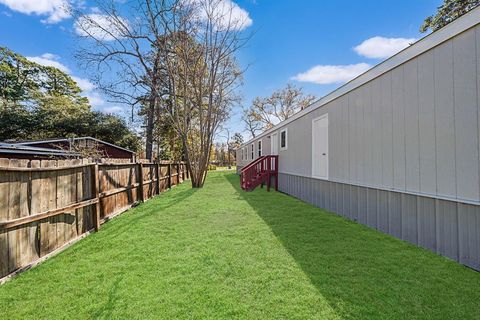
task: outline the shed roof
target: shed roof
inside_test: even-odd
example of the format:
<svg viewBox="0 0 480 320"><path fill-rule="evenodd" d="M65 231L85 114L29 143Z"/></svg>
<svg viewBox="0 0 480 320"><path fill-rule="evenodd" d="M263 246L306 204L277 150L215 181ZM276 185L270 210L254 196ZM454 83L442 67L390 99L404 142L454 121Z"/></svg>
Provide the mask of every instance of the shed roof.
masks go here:
<svg viewBox="0 0 480 320"><path fill-rule="evenodd" d="M80 156L80 154L75 152L47 148L43 148L28 146L21 145L8 143L0 143L0 153L21 154L32 154L48 156L76 157Z"/></svg>
<svg viewBox="0 0 480 320"><path fill-rule="evenodd" d="M25 141L15 142L12 144L19 145L26 145L41 144L45 143L64 142L72 141L85 140L92 140L102 144L108 145L115 148L134 154L136 153L133 151L119 146L99 139L88 136L85 137L65 138L56 138L37 140Z"/></svg>

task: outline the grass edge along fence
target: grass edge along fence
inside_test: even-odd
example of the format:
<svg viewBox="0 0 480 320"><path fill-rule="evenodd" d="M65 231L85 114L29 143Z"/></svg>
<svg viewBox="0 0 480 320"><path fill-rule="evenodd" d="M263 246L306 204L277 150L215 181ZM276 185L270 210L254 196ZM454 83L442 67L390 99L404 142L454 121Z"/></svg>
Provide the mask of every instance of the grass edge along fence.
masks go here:
<svg viewBox="0 0 480 320"><path fill-rule="evenodd" d="M171 161L126 163L117 162L95 163L88 159L52 160L0 159L0 285L17 274L60 252L93 231L97 231L103 223L127 210L137 204L143 202L180 183L190 177L185 163L181 162L175 163Z"/></svg>

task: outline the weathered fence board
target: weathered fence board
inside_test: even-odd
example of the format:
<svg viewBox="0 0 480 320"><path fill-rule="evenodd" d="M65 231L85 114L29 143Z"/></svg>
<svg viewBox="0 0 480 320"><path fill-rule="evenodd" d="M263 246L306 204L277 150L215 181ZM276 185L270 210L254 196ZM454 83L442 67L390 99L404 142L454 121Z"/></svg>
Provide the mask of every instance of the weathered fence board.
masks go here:
<svg viewBox="0 0 480 320"><path fill-rule="evenodd" d="M161 162L157 163L93 163L87 159L59 160L34 160L0 159L0 278L27 266L94 229L98 229L101 223L126 210L136 203L149 199L172 186L179 184L187 177L186 166L182 163Z"/></svg>

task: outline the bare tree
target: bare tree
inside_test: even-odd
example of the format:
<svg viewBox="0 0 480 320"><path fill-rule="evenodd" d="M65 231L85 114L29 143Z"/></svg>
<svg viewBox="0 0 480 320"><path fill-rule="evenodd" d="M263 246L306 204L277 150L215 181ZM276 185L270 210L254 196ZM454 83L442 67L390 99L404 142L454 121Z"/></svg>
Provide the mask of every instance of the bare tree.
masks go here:
<svg viewBox="0 0 480 320"><path fill-rule="evenodd" d="M238 102L236 90L241 83L243 71L239 69L235 56L239 49L245 45L249 37L243 35L245 21L233 15L233 3L221 0L189 0L179 2L173 11L160 13L159 17L168 33L157 40L158 51L163 54L161 61L167 83L161 84L168 89L162 97L164 106L171 118L174 126L183 143L185 159L190 170L193 187L203 187L214 138L220 126L229 116L231 106Z"/></svg>
<svg viewBox="0 0 480 320"><path fill-rule="evenodd" d="M129 105L132 109L132 119L135 108L141 107L145 116L146 152L146 157L152 160L152 148L155 113L159 98L159 82L161 77L160 60L161 55L158 51L157 40L167 32L157 18L159 14L173 10L179 1L161 1L149 0L128 2L129 12L135 13L135 17L129 19L121 15L120 2L112 0L96 0L95 4L97 9L95 13L87 13L79 11L74 12L76 19L75 27L80 37L88 40L82 42L80 49L76 52L76 56L85 68L90 71L91 76L98 88L107 94L113 102Z"/></svg>
<svg viewBox="0 0 480 320"><path fill-rule="evenodd" d="M287 119L299 111L304 109L317 99L314 95L304 95L302 88L295 87L294 85L288 84L285 88L275 91L268 100L268 104L270 105L270 115L274 116L279 121L283 121Z"/></svg>
<svg viewBox="0 0 480 320"><path fill-rule="evenodd" d="M250 108L243 108L242 119L243 122L245 126L245 130L249 132L253 139L254 138L255 138L257 134L263 131L264 125L261 121L261 119L257 114L253 106L248 107Z"/></svg>
<svg viewBox="0 0 480 320"><path fill-rule="evenodd" d="M242 119L245 125L247 131L251 133L252 137L255 137L257 133L268 129L272 127L276 124L289 118L296 113L304 109L314 102L317 98L311 95L305 95L302 89L289 84L284 88L273 92L271 96L265 98L257 97L252 101L252 105L243 111L243 115Z"/></svg>
<svg viewBox="0 0 480 320"><path fill-rule="evenodd" d="M103 0L98 3L99 13L91 14L79 14L76 25L83 35L91 40L91 46L82 48L77 55L88 66L93 67L98 75L98 85L114 99L134 106L141 105L145 107L146 127L146 150L147 158L151 158L156 108L168 116L183 145L185 159L191 172L192 187L202 187L205 179L213 139L220 125L227 119L232 105L239 101L235 91L241 83L243 71L239 68L235 58L236 53L247 41L249 37L242 34L247 21L235 14L236 6L233 2L221 0L138 0L133 3L130 12L135 12L137 16L129 20L119 14L118 2Z"/></svg>

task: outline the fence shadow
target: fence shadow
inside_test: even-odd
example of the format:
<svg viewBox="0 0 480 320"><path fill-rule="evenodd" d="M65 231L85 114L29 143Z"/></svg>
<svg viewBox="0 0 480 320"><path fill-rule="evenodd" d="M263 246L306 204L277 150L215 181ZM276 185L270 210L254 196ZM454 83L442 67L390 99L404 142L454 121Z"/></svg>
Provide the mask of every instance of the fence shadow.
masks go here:
<svg viewBox="0 0 480 320"><path fill-rule="evenodd" d="M246 200L268 226L308 277L312 283L341 317L368 318L406 318L417 317L450 318L463 313L466 306L462 298L471 294L480 298L480 294L475 289L480 283L480 278L477 273L453 262L417 247L298 200L282 193L258 188L252 192L241 191L238 174L229 174L224 176L237 191L240 199Z"/></svg>
<svg viewBox="0 0 480 320"><path fill-rule="evenodd" d="M124 214L122 218L128 223L116 224L115 226L111 225L110 227L115 228L115 230L104 235L106 239L122 238L125 233L129 233L136 229L140 229L144 228L144 225L151 223L147 218L148 216L156 214L162 214L167 209L175 206L193 195L198 189L188 188L188 189L179 191L174 189L166 191L133 209L128 214Z"/></svg>

